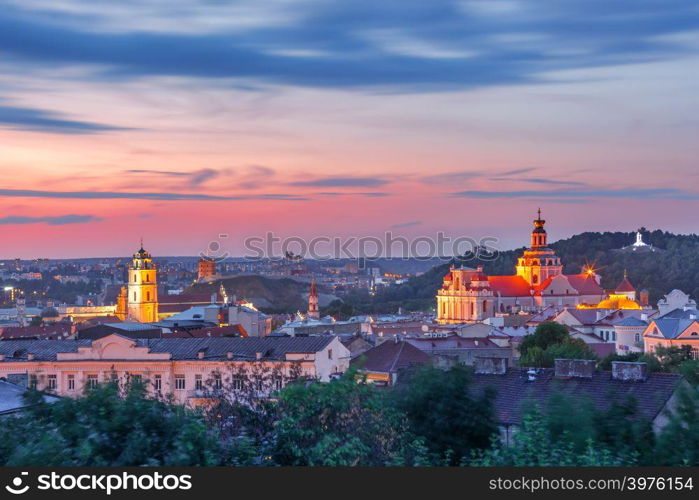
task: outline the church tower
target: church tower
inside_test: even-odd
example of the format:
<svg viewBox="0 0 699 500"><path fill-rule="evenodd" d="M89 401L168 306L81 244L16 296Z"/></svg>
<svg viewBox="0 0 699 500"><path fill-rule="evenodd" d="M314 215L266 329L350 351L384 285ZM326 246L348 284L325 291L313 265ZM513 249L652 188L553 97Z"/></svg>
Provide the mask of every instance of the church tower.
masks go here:
<svg viewBox="0 0 699 500"><path fill-rule="evenodd" d="M151 254L144 250L142 241L141 246L138 252L134 255L128 271L128 319L141 322L154 322L158 321L157 277L155 264L153 263Z"/></svg>
<svg viewBox="0 0 699 500"><path fill-rule="evenodd" d="M310 292L309 294L308 313L307 315L309 319L319 319L318 296L316 286L315 278L313 278L311 284Z"/></svg>
<svg viewBox="0 0 699 500"><path fill-rule="evenodd" d="M550 277L562 274L562 266L559 258L552 249L548 248L547 243L547 234L544 228L546 221L541 218L541 211L539 208L537 219L534 220L534 228L531 234L531 243L529 247L518 260L516 268L516 274L526 280L532 287L536 287L545 281Z"/></svg>

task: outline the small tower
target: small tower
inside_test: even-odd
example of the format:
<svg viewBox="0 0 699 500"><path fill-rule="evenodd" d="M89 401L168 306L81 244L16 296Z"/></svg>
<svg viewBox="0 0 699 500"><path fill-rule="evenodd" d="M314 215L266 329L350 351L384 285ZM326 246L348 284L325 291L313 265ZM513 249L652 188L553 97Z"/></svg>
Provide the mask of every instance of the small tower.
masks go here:
<svg viewBox="0 0 699 500"><path fill-rule="evenodd" d="M126 286L122 286L116 300L116 306L115 315L119 320L124 321L126 320L128 312L128 294Z"/></svg>
<svg viewBox="0 0 699 500"><path fill-rule="evenodd" d="M309 319L319 319L318 296L316 286L315 278L312 278L311 286L309 295L308 306L308 313L307 315Z"/></svg>
<svg viewBox="0 0 699 500"><path fill-rule="evenodd" d="M628 279L628 275L627 270L624 270L623 280L618 284L614 291L616 295L623 295L632 300L636 300L636 290L634 286L633 286Z"/></svg>
<svg viewBox="0 0 699 500"><path fill-rule="evenodd" d="M152 256L143 247L143 243L141 240L141 247L137 253L133 255L133 258L129 267L128 292L128 319L141 322L154 322L158 321L157 275L155 265L152 261Z"/></svg>
<svg viewBox="0 0 699 500"><path fill-rule="evenodd" d="M562 274L562 267L560 259L551 248L547 247L547 234L544 228L546 221L541 218L541 209L537 211L538 217L533 221L534 227L531 233L531 245L522 255L518 260L516 268L516 274L526 280L532 287L536 287L545 282L548 278Z"/></svg>
<svg viewBox="0 0 699 500"><path fill-rule="evenodd" d="M537 249L546 248L547 244L547 234L544 228L546 221L541 218L541 212L540 207L537 212L538 216L533 222L535 227L531 234L531 249Z"/></svg>

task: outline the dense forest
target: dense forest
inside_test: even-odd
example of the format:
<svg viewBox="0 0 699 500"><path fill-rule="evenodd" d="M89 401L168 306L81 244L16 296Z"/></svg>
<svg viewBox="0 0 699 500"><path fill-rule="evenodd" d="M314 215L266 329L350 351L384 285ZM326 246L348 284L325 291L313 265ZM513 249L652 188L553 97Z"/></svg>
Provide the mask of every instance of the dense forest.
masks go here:
<svg viewBox="0 0 699 500"><path fill-rule="evenodd" d="M680 289L695 298L699 296L699 234L679 235L659 230L651 231L640 228L644 241L657 249L653 252L618 251L635 240L635 233L625 232L587 232L550 244L561 258L565 273L572 274L580 272L584 265L593 265L602 278L602 286L606 289L611 289L623 279L624 270L628 270L629 279L638 290L648 289L652 304L674 288ZM345 315L364 313L383 313L396 312L400 306L404 310L429 310L435 307L435 294L451 264L475 267L482 264L487 274L513 274L516 260L524 248L500 252L491 259L486 260L467 255L431 269L422 275L411 279L405 284L380 290L373 295L362 291L353 292L343 303L336 302L329 307L327 313Z"/></svg>

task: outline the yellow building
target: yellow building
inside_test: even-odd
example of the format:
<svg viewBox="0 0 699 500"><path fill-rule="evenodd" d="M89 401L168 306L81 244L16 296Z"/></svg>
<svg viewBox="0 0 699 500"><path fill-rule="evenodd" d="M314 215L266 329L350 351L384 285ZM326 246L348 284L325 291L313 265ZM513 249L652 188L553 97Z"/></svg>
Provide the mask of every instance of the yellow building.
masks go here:
<svg viewBox="0 0 699 500"><path fill-rule="evenodd" d="M158 313L157 278L156 267L152 260L152 256L141 247L139 251L134 255L128 270L127 305L127 317L129 320L142 322L155 322L159 320Z"/></svg>

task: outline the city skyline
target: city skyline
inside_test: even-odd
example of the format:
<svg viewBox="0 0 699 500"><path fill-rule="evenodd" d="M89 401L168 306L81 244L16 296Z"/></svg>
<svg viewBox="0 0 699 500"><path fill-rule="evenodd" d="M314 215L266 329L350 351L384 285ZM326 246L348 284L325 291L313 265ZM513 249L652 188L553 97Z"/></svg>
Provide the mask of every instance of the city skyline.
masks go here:
<svg viewBox="0 0 699 500"><path fill-rule="evenodd" d="M698 205L695 129L699 17L693 2L566 3L501 1L352 3L301 1L219 3L206 1L136 2L94 6L72 0L24 2L5 0L0 18L0 74L0 216L1 258L64 258L129 256L136 250L141 236L152 255L197 255L222 233L229 234L227 251L242 255L242 240L271 231L283 237L379 235L389 231L411 238L443 232L452 236L497 237L503 250L527 244L527 225L541 206L552 241L584 231L634 231L641 226L683 233L697 232L689 214Z"/></svg>

